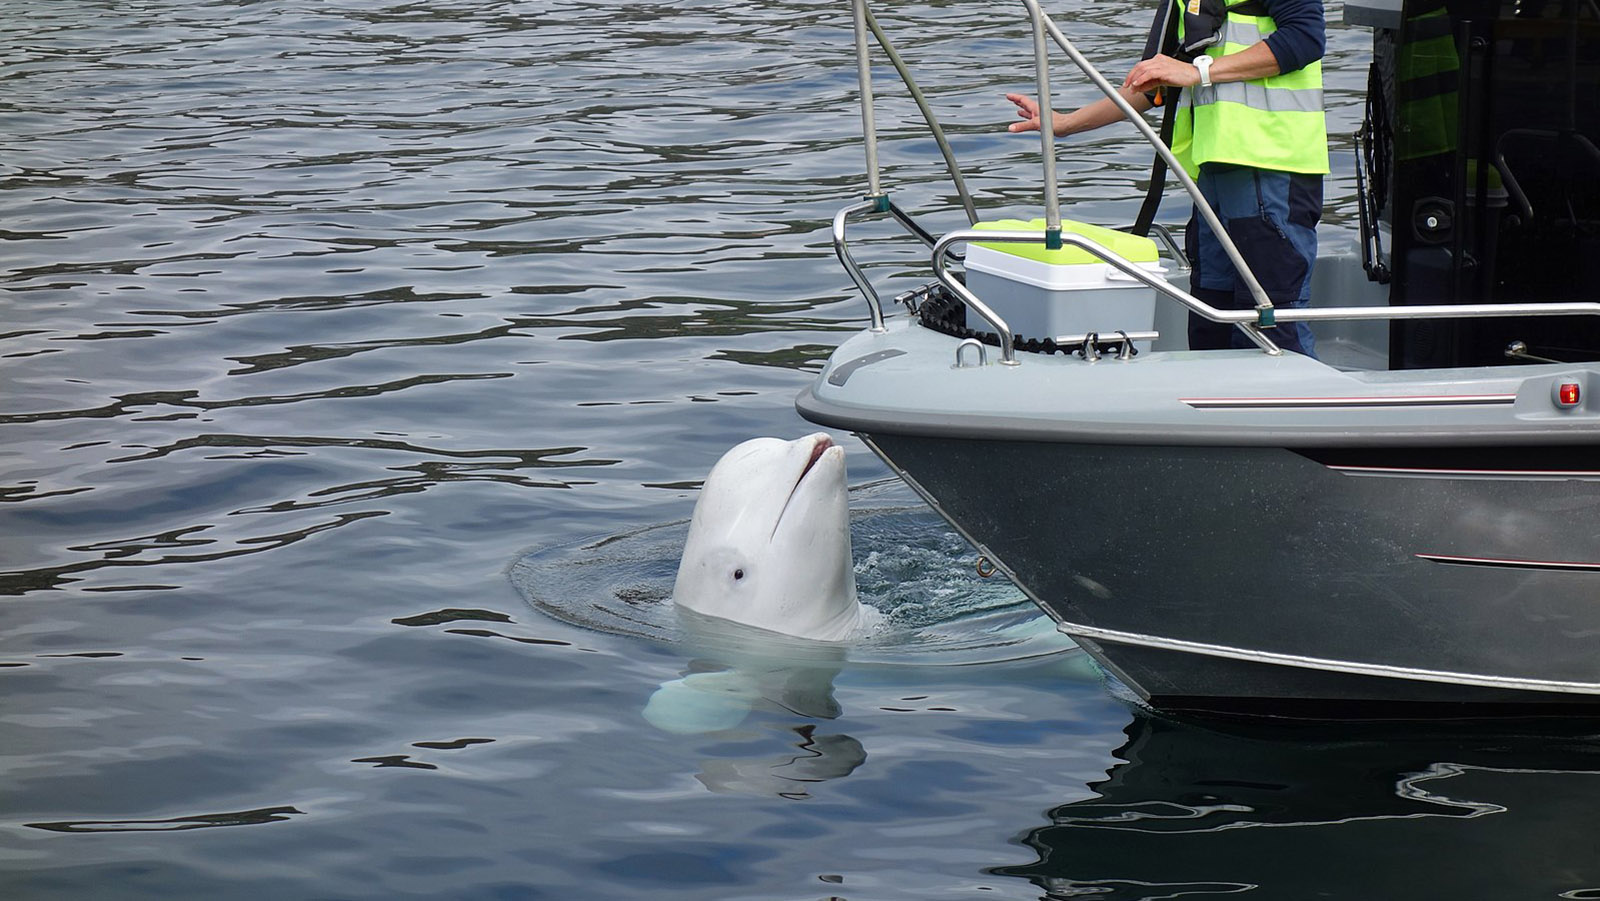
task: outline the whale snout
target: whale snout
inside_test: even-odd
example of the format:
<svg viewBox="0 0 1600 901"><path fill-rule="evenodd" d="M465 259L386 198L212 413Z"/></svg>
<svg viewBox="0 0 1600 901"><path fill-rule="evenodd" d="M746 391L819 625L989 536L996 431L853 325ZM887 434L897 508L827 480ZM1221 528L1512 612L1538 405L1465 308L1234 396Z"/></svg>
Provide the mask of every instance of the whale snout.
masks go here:
<svg viewBox="0 0 1600 901"><path fill-rule="evenodd" d="M824 432L789 441L772 438L751 439L729 450L707 476L696 504L674 588L675 603L690 610L785 634L831 641L847 637L860 620L850 542L845 452Z"/></svg>

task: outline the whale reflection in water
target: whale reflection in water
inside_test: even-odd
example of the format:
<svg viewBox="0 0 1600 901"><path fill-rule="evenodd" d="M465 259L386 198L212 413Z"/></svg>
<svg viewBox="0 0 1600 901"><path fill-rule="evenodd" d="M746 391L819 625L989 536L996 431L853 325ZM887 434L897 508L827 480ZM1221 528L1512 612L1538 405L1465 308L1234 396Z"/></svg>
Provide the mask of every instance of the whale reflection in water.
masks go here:
<svg viewBox="0 0 1600 901"><path fill-rule="evenodd" d="M685 736L732 732L757 713L761 729L779 734L781 746L756 757L715 754L704 759L696 778L711 791L799 798L810 796L808 786L849 775L867 759L863 745L850 735L822 732L819 721L835 720L842 711L834 695L833 681L845 663L847 645L792 638L684 610L679 615L695 655L685 675L660 685L645 705L643 717L661 731ZM732 735L743 748L747 729Z"/></svg>
<svg viewBox="0 0 1600 901"><path fill-rule="evenodd" d="M814 723L792 727L788 748L774 756L749 759L712 758L704 761L701 770L695 778L712 791L720 793L758 795L773 795L793 800L811 797L811 786L849 775L866 760L866 751L859 741L849 735L820 733Z"/></svg>
<svg viewBox="0 0 1600 901"><path fill-rule="evenodd" d="M1389 726L1238 724L1212 727L1136 715L1117 765L1095 789L1099 797L1059 806L1024 839L1040 856L1032 865L995 868L996 873L1030 879L1055 898L1087 896L1114 901L1240 894L1268 898L1600 898L1600 854L1595 853L1594 812L1600 809L1600 736L1533 728L1512 735L1483 726Z"/></svg>

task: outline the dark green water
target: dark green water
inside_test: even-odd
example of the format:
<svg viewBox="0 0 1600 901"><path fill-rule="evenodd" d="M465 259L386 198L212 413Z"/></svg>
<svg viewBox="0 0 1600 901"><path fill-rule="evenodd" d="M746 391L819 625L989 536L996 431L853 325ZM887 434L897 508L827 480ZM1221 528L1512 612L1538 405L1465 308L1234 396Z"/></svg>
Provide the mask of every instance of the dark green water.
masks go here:
<svg viewBox="0 0 1600 901"><path fill-rule="evenodd" d="M740 660L678 631L662 601L698 481L725 449L748 437L809 432L791 402L835 343L864 324L867 311L832 258L827 222L862 185L847 8L840 2L535 2L0 0L0 898L1178 898L1600 898L1594 830L1599 746L1581 737L1460 730L1210 727L1152 718L1107 692L1077 653L1025 632L1026 607L970 574L971 556L848 435L865 594L898 611L901 637L839 657L757 649ZM984 209L1013 216L1036 206L1034 142L1005 135L1003 91L1021 88L1030 66L1017 3L923 1L880 11L944 116ZM1145 160L1126 131L1064 145L1061 173L1073 217L1114 225L1132 219ZM884 90L885 169L898 200L941 230L963 222L932 145L917 138L908 100ZM1335 159L1328 218L1347 223L1366 34L1335 26L1329 59ZM1111 73L1143 40L1143 3L1050 9ZM921 280L921 253L869 226L858 245L888 293ZM654 716L685 676L723 671L730 702L686 719Z"/></svg>

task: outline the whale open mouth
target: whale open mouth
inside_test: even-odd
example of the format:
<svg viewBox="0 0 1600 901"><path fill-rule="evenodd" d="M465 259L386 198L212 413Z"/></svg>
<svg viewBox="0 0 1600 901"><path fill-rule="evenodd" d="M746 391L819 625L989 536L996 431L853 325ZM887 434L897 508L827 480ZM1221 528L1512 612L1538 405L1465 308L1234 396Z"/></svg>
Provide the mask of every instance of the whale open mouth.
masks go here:
<svg viewBox="0 0 1600 901"><path fill-rule="evenodd" d="M791 503L810 473L814 470L826 451L835 446L830 437L823 434L818 434L813 442L810 454L801 472L797 477L788 497L784 500L784 505L773 525L773 534L776 535L777 531L789 509Z"/></svg>
<svg viewBox="0 0 1600 901"><path fill-rule="evenodd" d="M796 486L811 472L826 450L835 445L827 435L822 435L814 442L810 456L797 481Z"/></svg>

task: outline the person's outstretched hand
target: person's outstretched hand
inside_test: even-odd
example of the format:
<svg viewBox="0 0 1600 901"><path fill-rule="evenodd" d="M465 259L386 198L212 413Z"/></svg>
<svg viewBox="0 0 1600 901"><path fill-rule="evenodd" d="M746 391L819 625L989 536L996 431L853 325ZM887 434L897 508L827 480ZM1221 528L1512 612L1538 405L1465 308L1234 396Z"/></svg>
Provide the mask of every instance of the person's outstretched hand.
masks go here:
<svg viewBox="0 0 1600 901"><path fill-rule="evenodd" d="M1040 111L1038 103L1032 98L1024 95L1007 93L1004 97L1017 106L1017 115L1022 121L1010 123L1007 130L1014 133L1020 133L1040 130Z"/></svg>

